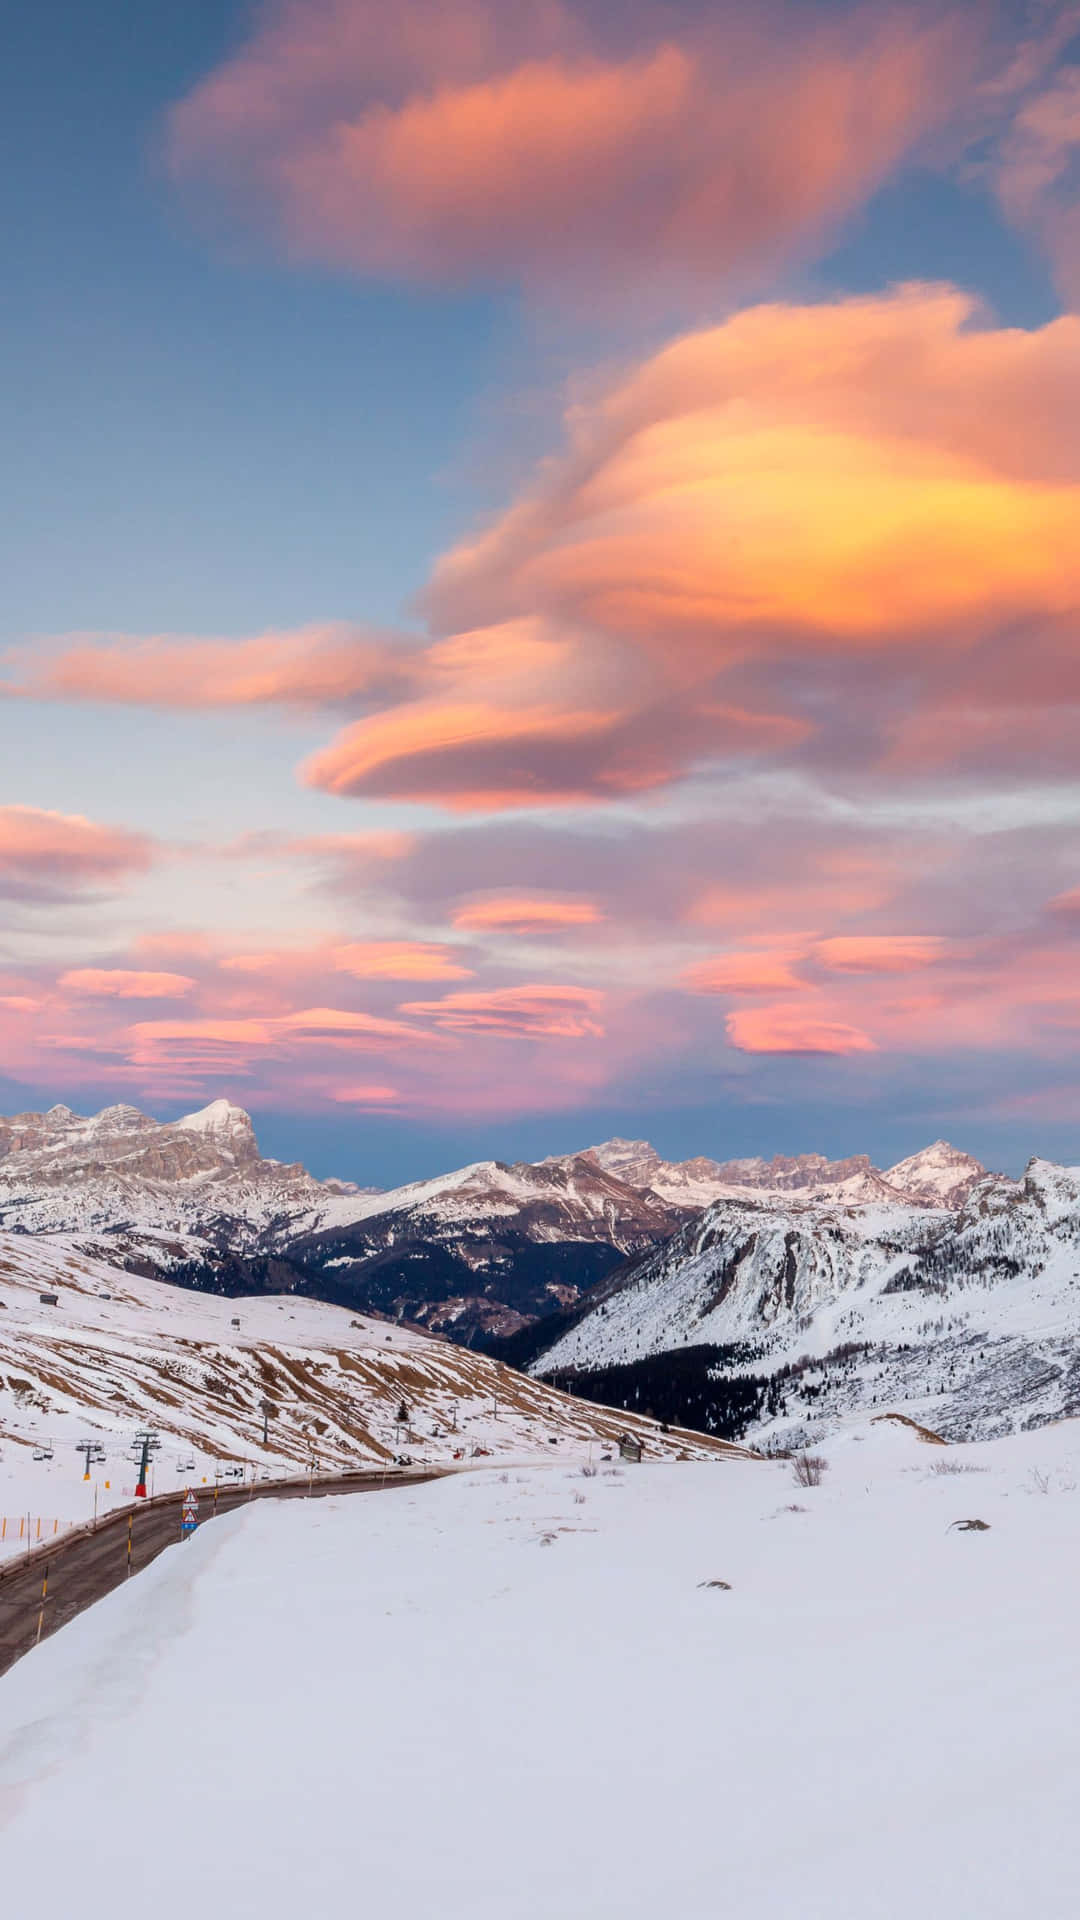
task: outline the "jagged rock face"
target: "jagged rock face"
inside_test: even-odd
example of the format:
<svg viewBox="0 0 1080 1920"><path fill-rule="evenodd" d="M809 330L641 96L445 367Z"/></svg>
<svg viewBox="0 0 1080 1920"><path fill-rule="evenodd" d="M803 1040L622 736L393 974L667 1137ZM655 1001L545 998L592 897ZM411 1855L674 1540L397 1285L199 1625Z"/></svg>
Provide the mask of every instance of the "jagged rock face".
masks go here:
<svg viewBox="0 0 1080 1920"><path fill-rule="evenodd" d="M596 1302L533 1363L534 1372L565 1378L574 1369L587 1373L700 1347L725 1350L732 1375L771 1382L758 1411L783 1438L798 1441L841 1413L896 1406L951 1437L998 1433L1080 1412L1080 1170L1035 1160L1019 1183L989 1176L976 1179L959 1210L899 1204L840 1207L811 1198L716 1203L669 1242L598 1291ZM934 1148L927 1176L951 1191L952 1156Z"/></svg>

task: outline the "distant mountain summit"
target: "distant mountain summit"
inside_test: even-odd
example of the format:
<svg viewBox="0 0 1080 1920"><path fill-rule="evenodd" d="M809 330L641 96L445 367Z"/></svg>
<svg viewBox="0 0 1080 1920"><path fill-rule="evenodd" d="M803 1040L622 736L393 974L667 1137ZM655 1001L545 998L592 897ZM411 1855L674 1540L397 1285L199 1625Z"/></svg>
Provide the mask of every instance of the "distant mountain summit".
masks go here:
<svg viewBox="0 0 1080 1920"><path fill-rule="evenodd" d="M987 1170L971 1156L941 1140L882 1173L864 1154L833 1161L818 1153L776 1157L767 1161L759 1157L719 1162L702 1156L679 1162L666 1162L647 1141L617 1138L585 1150L583 1155L629 1184L644 1187L671 1200L704 1206L728 1193L802 1193L851 1201L876 1199L928 1206L959 1207L977 1182L986 1177Z"/></svg>

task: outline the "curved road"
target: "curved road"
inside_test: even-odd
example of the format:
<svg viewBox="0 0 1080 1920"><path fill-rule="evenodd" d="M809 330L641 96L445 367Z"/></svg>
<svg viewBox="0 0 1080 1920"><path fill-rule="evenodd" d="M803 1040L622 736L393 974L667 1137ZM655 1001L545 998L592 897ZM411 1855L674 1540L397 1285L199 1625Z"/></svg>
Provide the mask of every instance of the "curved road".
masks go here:
<svg viewBox="0 0 1080 1920"><path fill-rule="evenodd" d="M120 1508L100 1518L95 1525L76 1530L24 1556L0 1563L0 1674L6 1671L39 1638L45 1638L156 1558L166 1547L179 1541L183 1491ZM380 1490L433 1480L444 1475L442 1469L374 1469L309 1482L307 1478L245 1487L218 1488L217 1497L200 1490L200 1525L254 1498L288 1499ZM128 1562L129 1521L131 1525L131 1566Z"/></svg>

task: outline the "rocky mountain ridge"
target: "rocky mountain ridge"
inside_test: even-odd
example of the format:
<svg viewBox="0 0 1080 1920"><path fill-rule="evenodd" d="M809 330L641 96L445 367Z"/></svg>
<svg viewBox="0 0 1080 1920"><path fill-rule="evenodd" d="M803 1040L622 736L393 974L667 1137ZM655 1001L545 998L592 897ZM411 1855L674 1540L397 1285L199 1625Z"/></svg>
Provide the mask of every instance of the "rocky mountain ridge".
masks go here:
<svg viewBox="0 0 1080 1920"><path fill-rule="evenodd" d="M720 1195L736 1205L787 1192L850 1201L871 1199L924 1207L946 1187L952 1204L985 1170L942 1142L903 1163L905 1190L862 1157L832 1163L819 1154L766 1161L663 1160L648 1142L616 1140L535 1164L484 1161L382 1193L344 1180L317 1180L303 1167L262 1157L249 1114L223 1099L195 1113L162 1123L126 1104L84 1117L63 1106L0 1120L0 1228L17 1232L74 1234L83 1250L137 1272L228 1293L288 1289L429 1325L463 1341L511 1334L547 1313L568 1309L630 1260L656 1249Z"/></svg>
<svg viewBox="0 0 1080 1920"><path fill-rule="evenodd" d="M1019 1182L989 1174L972 1186L959 1208L870 1204L840 1205L813 1194L718 1200L668 1242L608 1283L532 1364L534 1372L587 1387L602 1377L610 1394L615 1372L644 1407L663 1397L665 1369L676 1369L706 1407L712 1382L717 1408L727 1401L741 1409L741 1431L756 1441L769 1434L798 1445L841 1414L879 1407L899 1408L949 1437L990 1436L1080 1412L1080 1169L1035 1159ZM901 1162L914 1189L933 1179L948 1191L949 1163L933 1149L931 1166Z"/></svg>

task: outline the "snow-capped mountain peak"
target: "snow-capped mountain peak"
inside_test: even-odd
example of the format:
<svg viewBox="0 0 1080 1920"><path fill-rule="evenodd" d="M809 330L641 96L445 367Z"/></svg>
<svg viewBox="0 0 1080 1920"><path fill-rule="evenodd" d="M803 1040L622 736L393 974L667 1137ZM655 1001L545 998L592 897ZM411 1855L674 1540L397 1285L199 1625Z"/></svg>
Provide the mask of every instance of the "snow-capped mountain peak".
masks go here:
<svg viewBox="0 0 1080 1920"><path fill-rule="evenodd" d="M986 1169L972 1156L939 1139L926 1148L889 1168L884 1175L886 1181L907 1197L932 1206L960 1207L975 1184L986 1177Z"/></svg>
<svg viewBox="0 0 1080 1920"><path fill-rule="evenodd" d="M180 1118L171 1124L174 1131L205 1136L236 1157L258 1158L258 1149L252 1118L246 1111L224 1099L216 1099L203 1108Z"/></svg>

